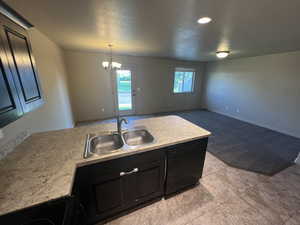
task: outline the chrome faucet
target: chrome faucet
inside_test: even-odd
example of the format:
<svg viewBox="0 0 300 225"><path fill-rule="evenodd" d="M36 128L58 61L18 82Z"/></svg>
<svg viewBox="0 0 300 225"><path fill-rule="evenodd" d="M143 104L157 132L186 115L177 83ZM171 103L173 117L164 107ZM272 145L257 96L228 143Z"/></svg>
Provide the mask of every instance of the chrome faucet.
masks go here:
<svg viewBox="0 0 300 225"><path fill-rule="evenodd" d="M125 122L125 124L128 124L128 120L124 118L121 118L119 115L117 118L117 128L118 134L120 134L121 136L122 130L122 122Z"/></svg>

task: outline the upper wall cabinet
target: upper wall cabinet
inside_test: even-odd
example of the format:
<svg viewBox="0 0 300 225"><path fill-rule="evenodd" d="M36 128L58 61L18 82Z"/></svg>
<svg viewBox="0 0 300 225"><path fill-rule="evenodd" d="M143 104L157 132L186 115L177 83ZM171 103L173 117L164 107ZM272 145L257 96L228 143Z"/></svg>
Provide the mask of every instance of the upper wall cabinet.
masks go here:
<svg viewBox="0 0 300 225"><path fill-rule="evenodd" d="M0 38L1 36L0 45L0 112L0 128L17 119L23 114L31 111L37 108L43 104L43 96L35 64L34 58L32 53L31 46L27 32L25 29L11 21L11 20L0 14Z"/></svg>
<svg viewBox="0 0 300 225"><path fill-rule="evenodd" d="M3 46L1 40L0 41L0 127L2 127L15 120L20 117L23 113L20 102L18 97L16 88L14 83L12 74L9 68L5 52L2 46Z"/></svg>
<svg viewBox="0 0 300 225"><path fill-rule="evenodd" d="M1 29L0 34L3 41L9 65L14 78L16 87L23 110L25 113L31 111L36 108L43 104L43 99L40 85L37 72L35 67L35 63L30 44L29 38L26 30L16 24L5 17L1 15Z"/></svg>

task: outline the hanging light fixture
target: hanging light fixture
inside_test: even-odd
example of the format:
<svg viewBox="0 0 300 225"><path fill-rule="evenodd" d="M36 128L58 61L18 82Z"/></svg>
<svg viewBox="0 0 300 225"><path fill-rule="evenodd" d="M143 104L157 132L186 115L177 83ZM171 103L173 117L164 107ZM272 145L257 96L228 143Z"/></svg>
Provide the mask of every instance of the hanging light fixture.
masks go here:
<svg viewBox="0 0 300 225"><path fill-rule="evenodd" d="M108 46L110 49L110 57L109 61L103 61L102 64L103 68L107 70L108 68L109 70L116 69L120 69L122 65L121 63L115 62L113 61L112 52L112 46L110 43Z"/></svg>
<svg viewBox="0 0 300 225"><path fill-rule="evenodd" d="M231 52L227 51L217 51L216 54L217 57L221 59L226 58L229 54Z"/></svg>

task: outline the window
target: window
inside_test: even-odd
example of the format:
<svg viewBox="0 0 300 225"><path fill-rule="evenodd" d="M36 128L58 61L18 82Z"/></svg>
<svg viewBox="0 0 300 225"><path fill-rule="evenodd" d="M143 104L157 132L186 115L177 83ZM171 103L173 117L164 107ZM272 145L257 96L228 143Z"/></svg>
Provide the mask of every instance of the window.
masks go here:
<svg viewBox="0 0 300 225"><path fill-rule="evenodd" d="M174 84L173 93L188 93L193 92L194 88L195 71L194 69L180 68L176 68L176 70L174 76Z"/></svg>

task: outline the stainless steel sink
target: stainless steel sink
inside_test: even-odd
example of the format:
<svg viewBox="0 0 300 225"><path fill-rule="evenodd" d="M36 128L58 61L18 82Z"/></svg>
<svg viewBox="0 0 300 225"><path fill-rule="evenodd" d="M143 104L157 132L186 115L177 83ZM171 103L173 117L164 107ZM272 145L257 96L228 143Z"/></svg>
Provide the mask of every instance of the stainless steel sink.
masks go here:
<svg viewBox="0 0 300 225"><path fill-rule="evenodd" d="M124 132L122 135L126 144L130 146L137 146L146 144L150 143L154 141L154 137L146 130L144 129L140 129L142 130L133 130Z"/></svg>
<svg viewBox="0 0 300 225"><path fill-rule="evenodd" d="M131 130L123 131L121 135L117 132L113 132L105 134L100 135L90 134L87 135L85 148L83 157L88 158L94 155L103 155L119 151L123 151L128 150L147 144L154 142L154 137L145 129L135 129Z"/></svg>
<svg viewBox="0 0 300 225"><path fill-rule="evenodd" d="M86 143L86 148L84 154L84 158L87 158L94 154L99 155L107 154L120 150L123 146L124 144L122 139L120 135L116 133L110 133L112 134L102 135L100 136L88 135Z"/></svg>

